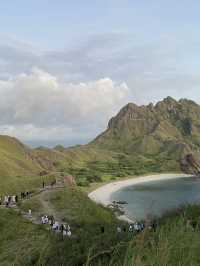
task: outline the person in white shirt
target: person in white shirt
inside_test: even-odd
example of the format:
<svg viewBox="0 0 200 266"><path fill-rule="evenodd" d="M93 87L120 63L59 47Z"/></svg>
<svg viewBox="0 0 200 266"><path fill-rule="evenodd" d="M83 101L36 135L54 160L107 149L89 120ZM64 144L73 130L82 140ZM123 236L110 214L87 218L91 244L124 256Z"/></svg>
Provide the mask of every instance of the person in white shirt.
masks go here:
<svg viewBox="0 0 200 266"><path fill-rule="evenodd" d="M72 234L70 230L67 231L67 236L70 237L71 237Z"/></svg>
<svg viewBox="0 0 200 266"><path fill-rule="evenodd" d="M63 230L63 237L66 237L67 235L67 231L65 230Z"/></svg>

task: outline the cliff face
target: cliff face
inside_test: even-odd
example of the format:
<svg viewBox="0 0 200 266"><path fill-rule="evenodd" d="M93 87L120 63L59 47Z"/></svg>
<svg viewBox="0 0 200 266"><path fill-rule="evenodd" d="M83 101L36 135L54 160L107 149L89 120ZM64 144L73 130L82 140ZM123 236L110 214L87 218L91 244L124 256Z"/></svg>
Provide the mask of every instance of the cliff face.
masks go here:
<svg viewBox="0 0 200 266"><path fill-rule="evenodd" d="M186 155L183 159L182 158L180 162L181 168L182 171L188 173L188 174L192 174L197 176L200 177L200 161L196 158L195 157L193 154L190 154Z"/></svg>
<svg viewBox="0 0 200 266"><path fill-rule="evenodd" d="M159 102L155 105L151 104L146 106L138 106L132 103L130 103L123 107L118 114L109 121L107 130L95 139L91 144L108 150L123 152L130 154L140 154L144 155L151 154L153 155L158 154L164 154L172 157L178 159L182 158L186 155L193 152L199 153L200 143L200 106L192 101L184 99L177 101L170 97L167 98Z"/></svg>

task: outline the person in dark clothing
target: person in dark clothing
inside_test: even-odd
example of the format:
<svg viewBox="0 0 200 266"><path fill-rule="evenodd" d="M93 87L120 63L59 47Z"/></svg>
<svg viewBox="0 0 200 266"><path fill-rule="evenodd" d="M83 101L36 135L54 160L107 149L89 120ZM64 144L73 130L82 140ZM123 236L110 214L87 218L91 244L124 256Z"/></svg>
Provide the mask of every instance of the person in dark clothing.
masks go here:
<svg viewBox="0 0 200 266"><path fill-rule="evenodd" d="M43 188L45 188L45 184L44 180L42 184Z"/></svg>
<svg viewBox="0 0 200 266"><path fill-rule="evenodd" d="M11 201L11 196L8 196L8 202L10 205Z"/></svg>
<svg viewBox="0 0 200 266"><path fill-rule="evenodd" d="M61 233L62 233L64 229L64 225L62 224L61 223L60 228Z"/></svg>
<svg viewBox="0 0 200 266"><path fill-rule="evenodd" d="M104 226L100 226L102 227L100 228L102 235L105 231L105 230Z"/></svg>

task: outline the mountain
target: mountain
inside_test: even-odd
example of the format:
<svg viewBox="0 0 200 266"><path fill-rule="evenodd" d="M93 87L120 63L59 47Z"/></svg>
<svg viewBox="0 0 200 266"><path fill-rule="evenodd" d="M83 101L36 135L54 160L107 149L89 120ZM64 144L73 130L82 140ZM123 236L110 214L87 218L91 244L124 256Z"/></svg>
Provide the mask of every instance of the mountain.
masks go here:
<svg viewBox="0 0 200 266"><path fill-rule="evenodd" d="M184 99L177 101L171 97L167 97L162 101L158 102L156 105L150 104L146 106L141 106L131 103L122 108L118 114L109 121L107 130L97 137L91 144L93 146L102 148L107 150L120 151L130 155L131 154L149 156L158 156L179 159L185 155L192 152L199 154L200 142L200 106L196 103L190 100Z"/></svg>

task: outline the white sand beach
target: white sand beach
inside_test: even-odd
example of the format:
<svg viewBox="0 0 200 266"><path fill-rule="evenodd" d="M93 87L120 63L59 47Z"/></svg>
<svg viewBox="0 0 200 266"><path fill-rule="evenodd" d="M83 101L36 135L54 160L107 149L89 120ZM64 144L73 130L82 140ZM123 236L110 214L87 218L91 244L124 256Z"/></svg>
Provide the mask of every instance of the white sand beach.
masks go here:
<svg viewBox="0 0 200 266"><path fill-rule="evenodd" d="M112 204L111 195L115 192L122 188L129 186L151 181L164 180L178 178L182 178L191 176L192 175L182 174L184 173L181 173L177 174L158 174L146 176L136 177L125 180L109 183L95 190L88 194L89 198L94 201L105 206L109 206L107 205ZM131 220L126 216L124 215L119 218L130 222Z"/></svg>

